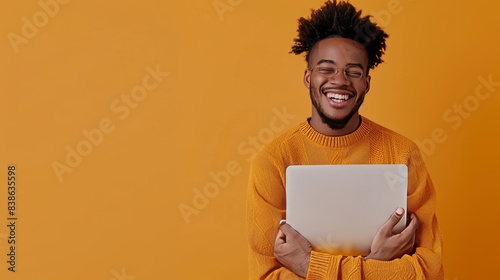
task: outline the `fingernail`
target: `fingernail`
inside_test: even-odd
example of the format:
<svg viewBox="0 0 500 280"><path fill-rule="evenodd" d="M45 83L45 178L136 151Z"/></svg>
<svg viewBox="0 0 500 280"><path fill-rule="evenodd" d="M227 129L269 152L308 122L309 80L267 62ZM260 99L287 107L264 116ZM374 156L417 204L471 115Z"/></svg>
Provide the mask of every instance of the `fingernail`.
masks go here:
<svg viewBox="0 0 500 280"><path fill-rule="evenodd" d="M279 224L280 226L286 223L286 220L280 220Z"/></svg>
<svg viewBox="0 0 500 280"><path fill-rule="evenodd" d="M404 210L403 208L399 208L396 210L396 214L401 215L403 214Z"/></svg>

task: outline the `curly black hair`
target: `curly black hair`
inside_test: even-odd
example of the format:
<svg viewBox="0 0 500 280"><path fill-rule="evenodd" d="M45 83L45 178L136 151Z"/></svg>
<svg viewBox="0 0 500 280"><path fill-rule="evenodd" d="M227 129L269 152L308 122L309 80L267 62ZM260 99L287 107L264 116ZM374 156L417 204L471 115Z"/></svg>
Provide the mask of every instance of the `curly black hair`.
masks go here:
<svg viewBox="0 0 500 280"><path fill-rule="evenodd" d="M372 69L384 61L381 58L385 51L386 47L385 39L389 37L376 23L370 21L370 16L361 16L362 10L357 11L355 7L347 2L334 0L325 2L324 6L317 10L311 10L311 15L309 19L302 17L298 20L299 24L297 31L299 36L294 39L294 44L291 49L291 53L298 55L306 51L306 60L309 65L309 54L317 42L324 39L334 37L339 37L351 39L363 45L367 51L369 62L368 69Z"/></svg>

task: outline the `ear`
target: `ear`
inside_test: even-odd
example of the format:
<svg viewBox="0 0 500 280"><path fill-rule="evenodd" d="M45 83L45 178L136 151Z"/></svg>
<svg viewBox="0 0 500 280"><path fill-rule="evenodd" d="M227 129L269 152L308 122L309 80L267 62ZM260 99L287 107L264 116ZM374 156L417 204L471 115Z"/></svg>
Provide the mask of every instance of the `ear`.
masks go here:
<svg viewBox="0 0 500 280"><path fill-rule="evenodd" d="M370 85L371 77L369 74L366 78L365 82L366 84L365 94L367 94L368 93L370 89Z"/></svg>
<svg viewBox="0 0 500 280"><path fill-rule="evenodd" d="M310 89L311 83L310 85L311 71L308 69L306 69L304 73L304 77L303 81L305 86L309 89Z"/></svg>

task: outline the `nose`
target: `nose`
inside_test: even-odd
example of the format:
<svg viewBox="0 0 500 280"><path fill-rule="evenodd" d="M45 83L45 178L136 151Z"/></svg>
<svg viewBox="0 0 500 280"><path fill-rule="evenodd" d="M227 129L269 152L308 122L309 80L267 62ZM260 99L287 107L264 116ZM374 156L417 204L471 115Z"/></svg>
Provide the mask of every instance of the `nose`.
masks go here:
<svg viewBox="0 0 500 280"><path fill-rule="evenodd" d="M328 79L329 82L335 85L350 85L351 83L351 81L346 78L345 73L343 68L338 68L337 71L337 73Z"/></svg>

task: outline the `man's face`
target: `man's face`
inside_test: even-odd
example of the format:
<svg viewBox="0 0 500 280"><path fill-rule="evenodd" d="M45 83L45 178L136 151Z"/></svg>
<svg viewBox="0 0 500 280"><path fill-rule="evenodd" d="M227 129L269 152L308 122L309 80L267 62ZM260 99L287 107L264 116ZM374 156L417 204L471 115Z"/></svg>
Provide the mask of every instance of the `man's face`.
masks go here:
<svg viewBox="0 0 500 280"><path fill-rule="evenodd" d="M370 77L367 76L368 58L366 50L362 45L350 39L340 38L328 38L318 42L310 53L309 60L309 69L305 71L304 82L310 91L310 95L313 107L312 122L319 120L333 130L340 130L358 123L358 110L363 102L365 94L368 92L370 84ZM356 76L356 69L360 69L363 73L360 77ZM332 77L327 77L333 74L331 71L335 69L339 71ZM344 68L349 74L344 75Z"/></svg>

